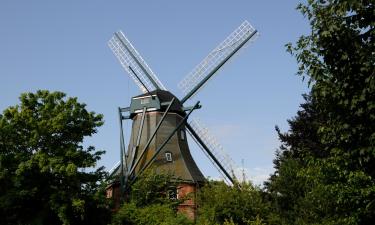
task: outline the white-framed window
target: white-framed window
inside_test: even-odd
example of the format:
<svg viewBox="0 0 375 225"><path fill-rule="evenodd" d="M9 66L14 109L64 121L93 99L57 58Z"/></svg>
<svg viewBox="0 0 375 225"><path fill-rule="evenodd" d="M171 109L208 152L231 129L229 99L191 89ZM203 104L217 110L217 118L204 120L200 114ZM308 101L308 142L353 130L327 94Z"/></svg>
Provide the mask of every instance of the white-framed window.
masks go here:
<svg viewBox="0 0 375 225"><path fill-rule="evenodd" d="M181 130L180 132L181 140L185 140L185 134L184 130Z"/></svg>
<svg viewBox="0 0 375 225"><path fill-rule="evenodd" d="M172 157L172 153L170 152L165 152L165 155L166 161L171 162L173 161Z"/></svg>

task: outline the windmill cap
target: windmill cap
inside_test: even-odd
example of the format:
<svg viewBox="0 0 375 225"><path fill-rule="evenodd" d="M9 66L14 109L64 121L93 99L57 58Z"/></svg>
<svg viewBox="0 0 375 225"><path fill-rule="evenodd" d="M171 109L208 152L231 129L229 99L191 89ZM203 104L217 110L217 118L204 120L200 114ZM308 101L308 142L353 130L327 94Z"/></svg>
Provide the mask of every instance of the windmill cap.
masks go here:
<svg viewBox="0 0 375 225"><path fill-rule="evenodd" d="M171 106L169 111L177 113L183 116L186 114L183 109L183 107L181 103L178 98L168 91L162 90L154 90L154 91L133 97L131 101L130 110L131 117L135 116L137 114L142 112L145 106L147 111L165 111L168 107L169 103L171 102L174 97L175 99Z"/></svg>

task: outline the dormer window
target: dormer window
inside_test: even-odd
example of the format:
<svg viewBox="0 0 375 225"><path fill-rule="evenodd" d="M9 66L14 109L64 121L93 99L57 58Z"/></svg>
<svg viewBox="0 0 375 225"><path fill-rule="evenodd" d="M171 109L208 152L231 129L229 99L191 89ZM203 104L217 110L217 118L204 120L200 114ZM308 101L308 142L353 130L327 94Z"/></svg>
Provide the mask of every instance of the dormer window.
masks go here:
<svg viewBox="0 0 375 225"><path fill-rule="evenodd" d="M167 162L172 162L173 161L172 157L172 153L170 152L165 152L165 157Z"/></svg>
<svg viewBox="0 0 375 225"><path fill-rule="evenodd" d="M146 104L150 103L150 98L148 97L146 98L142 98L141 100L141 104Z"/></svg>

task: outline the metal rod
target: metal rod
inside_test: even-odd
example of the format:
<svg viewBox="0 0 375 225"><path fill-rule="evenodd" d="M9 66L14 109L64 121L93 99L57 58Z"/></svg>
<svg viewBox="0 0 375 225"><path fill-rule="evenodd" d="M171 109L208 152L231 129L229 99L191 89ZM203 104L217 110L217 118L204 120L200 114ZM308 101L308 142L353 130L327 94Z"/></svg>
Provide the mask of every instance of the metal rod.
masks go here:
<svg viewBox="0 0 375 225"><path fill-rule="evenodd" d="M131 169L129 173L129 175L130 177L133 173L135 169L138 165L143 156L144 155L152 140L156 134L161 125L169 111L171 107L175 100L175 96L171 101L163 115L156 127L152 135L147 142L142 151L140 155L137 159L134 165Z"/></svg>
<svg viewBox="0 0 375 225"><path fill-rule="evenodd" d="M145 116L146 108L145 106L143 109L142 115L141 122L137 138L136 146L138 147L140 143L141 136L143 128Z"/></svg>
<svg viewBox="0 0 375 225"><path fill-rule="evenodd" d="M123 197L124 189L124 179L127 175L127 170L126 159L125 160L124 159L124 154L126 158L126 154L124 148L124 137L122 121L122 117L121 108L119 107L118 109L119 113L120 131L120 170L120 191L121 195L120 199L121 203L123 200L122 195ZM125 172L124 169L124 161L125 161Z"/></svg>
<svg viewBox="0 0 375 225"><path fill-rule="evenodd" d="M177 126L171 133L168 137L163 143L164 144L160 145L152 157L138 173L138 175L134 177L132 181L136 181L134 180L150 165L159 153L169 141L178 130L185 124L187 124L186 122L190 114L198 107L199 103L199 100L184 118L183 118Z"/></svg>
<svg viewBox="0 0 375 225"><path fill-rule="evenodd" d="M141 119L141 123L139 129L137 138L135 146L133 146L132 157L130 161L130 167L132 167L135 161L135 156L137 155L137 151L139 146L142 132L144 123L145 115L146 111L146 107L144 107L143 110Z"/></svg>
<svg viewBox="0 0 375 225"><path fill-rule="evenodd" d="M204 83L210 79L228 60L247 42L249 40L257 33L257 30L254 30L252 34L241 43L238 47L234 49L232 53L230 54L208 74L200 83L196 85L194 89L193 89L180 101L181 103L182 104L192 96L196 92L202 87Z"/></svg>
<svg viewBox="0 0 375 225"><path fill-rule="evenodd" d="M210 151L206 144L201 140L199 136L194 130L187 122L186 125L186 126L189 131L208 154L217 165L227 177L232 183L232 184L236 184L235 183L233 179L221 164L217 159L214 154Z"/></svg>
<svg viewBox="0 0 375 225"><path fill-rule="evenodd" d="M204 154L205 154L212 164L218 171L223 177L223 179L228 183L231 181L228 181L226 176L221 170L216 163L212 160L208 154L200 145L196 138L194 138L194 137L188 129L187 131L195 142L200 148Z"/></svg>
<svg viewBox="0 0 375 225"><path fill-rule="evenodd" d="M151 95L151 94L147 87L146 86L138 76L132 68L133 67L129 66L128 67L134 75L146 90L149 95Z"/></svg>
<svg viewBox="0 0 375 225"><path fill-rule="evenodd" d="M159 86L153 79L143 66L134 55L130 50L127 45L126 45L122 39L122 37L120 37L117 33L117 31L115 34L117 38L118 38L129 53L137 64L145 74L150 80L157 90L158 89L162 89Z"/></svg>

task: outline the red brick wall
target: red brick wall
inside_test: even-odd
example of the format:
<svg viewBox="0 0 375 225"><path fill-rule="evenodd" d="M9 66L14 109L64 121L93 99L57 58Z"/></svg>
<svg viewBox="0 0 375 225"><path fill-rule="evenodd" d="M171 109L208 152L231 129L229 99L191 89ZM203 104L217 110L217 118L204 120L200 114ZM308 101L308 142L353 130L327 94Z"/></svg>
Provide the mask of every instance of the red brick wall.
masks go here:
<svg viewBox="0 0 375 225"><path fill-rule="evenodd" d="M178 212L182 213L192 220L196 220L197 213L196 212L197 207L196 206L196 196L197 186L196 184L188 183L182 183L178 185L177 190L177 198L180 199L185 199L178 207ZM113 210L116 211L119 209L120 205L120 186L118 182L115 182L110 185L106 188L106 192L107 198L109 198L113 199Z"/></svg>
<svg viewBox="0 0 375 225"><path fill-rule="evenodd" d="M120 184L117 182L110 184L106 189L106 196L107 198L111 198L113 201L113 206L112 210L115 211L117 211L120 207Z"/></svg>
<svg viewBox="0 0 375 225"><path fill-rule="evenodd" d="M196 218L196 192L197 188L196 184L185 183L181 183L177 188L178 199L182 199L186 198L178 207L178 212L185 214L189 219L195 220Z"/></svg>

